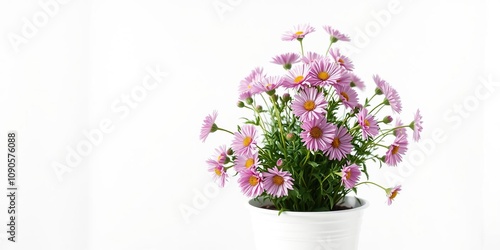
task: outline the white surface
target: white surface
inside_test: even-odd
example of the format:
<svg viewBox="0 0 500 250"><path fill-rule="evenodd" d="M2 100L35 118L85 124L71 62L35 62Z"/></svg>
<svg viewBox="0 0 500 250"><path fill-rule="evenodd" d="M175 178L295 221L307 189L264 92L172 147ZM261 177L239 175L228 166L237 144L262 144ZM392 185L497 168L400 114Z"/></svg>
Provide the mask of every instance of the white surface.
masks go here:
<svg viewBox="0 0 500 250"><path fill-rule="evenodd" d="M0 2L0 132L3 139L8 129L19 131L19 216L18 243L7 242L4 227L0 226L0 249L90 249L154 250L159 249L253 249L251 224L245 206L247 199L240 194L236 181L232 179L225 190L214 189L204 161L213 154L213 148L231 139L223 134L212 134L204 145L198 139L200 125L205 115L215 109L219 111L218 123L231 127L240 115L235 105L239 80L256 66L273 67L268 61L277 54L297 50L297 44L280 41L281 34L298 23L310 23L318 29L304 45L323 50L321 25L329 24L350 35L357 47L351 55L358 73L368 85L371 74L379 74L398 90L403 100L404 119L409 121L417 107L425 117L421 146L412 146L403 166L372 173L373 178L387 185L395 181L403 183L403 190L392 206L386 207L384 194L373 188L360 189L359 195L370 201L370 208L365 211L359 249L497 249L500 244L498 187L494 184L499 173L497 159L498 143L499 71L498 4L494 1L357 1L353 2L299 1L192 0L186 1L63 1L47 13L37 0ZM80 160L73 158L74 168L59 181L53 169L55 162L63 163L78 146L93 145ZM38 26L16 50L10 41L13 33L20 35L27 21L38 17ZM7 220L7 198L0 195L0 225ZM168 76L159 75L159 84L149 81L149 70L168 72ZM390 10L390 21L380 21L376 13ZM0 172L0 189L6 186L6 170ZM487 93L482 80L490 78L493 84ZM94 144L86 144L86 134L94 135ZM180 209L191 209L191 216L182 216ZM5 152L7 143L0 143L0 151Z"/></svg>

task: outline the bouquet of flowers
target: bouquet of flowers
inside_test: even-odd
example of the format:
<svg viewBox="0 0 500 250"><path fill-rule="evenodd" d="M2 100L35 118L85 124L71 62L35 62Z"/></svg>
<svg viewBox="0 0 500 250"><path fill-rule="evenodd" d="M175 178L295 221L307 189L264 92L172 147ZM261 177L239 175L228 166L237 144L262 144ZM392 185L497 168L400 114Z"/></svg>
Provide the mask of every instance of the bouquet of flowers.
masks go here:
<svg viewBox="0 0 500 250"><path fill-rule="evenodd" d="M216 149L215 155L207 161L209 170L222 188L230 177L236 178L245 196L272 201L276 209L283 211L331 211L352 191L356 193L358 185L371 184L384 190L389 206L401 190L401 186L385 187L369 180L368 170L386 165L393 167L400 163L409 146L407 130L413 130L413 141L418 141L422 130L422 116L417 108L412 122L404 124L399 118L392 118L403 110L400 95L389 83L377 75L372 76L375 84L374 92L362 100L357 91L366 89L365 83L353 73L353 62L332 45L338 42L349 42L348 36L329 26L323 27L330 37L326 55L308 51L304 54L303 39L316 30L309 25L300 25L282 35L283 41L299 41L300 53L285 53L273 57L271 62L283 66L283 75L267 75L261 67L256 68L240 82L238 107L250 110L250 116L242 118L243 122L232 131L216 125L217 110L206 117L201 128L200 139L204 142L211 133L218 131L227 132L232 138L231 145L223 145ZM392 109L391 115L378 117L380 111L386 107ZM378 166L367 166L371 161L378 162Z"/></svg>

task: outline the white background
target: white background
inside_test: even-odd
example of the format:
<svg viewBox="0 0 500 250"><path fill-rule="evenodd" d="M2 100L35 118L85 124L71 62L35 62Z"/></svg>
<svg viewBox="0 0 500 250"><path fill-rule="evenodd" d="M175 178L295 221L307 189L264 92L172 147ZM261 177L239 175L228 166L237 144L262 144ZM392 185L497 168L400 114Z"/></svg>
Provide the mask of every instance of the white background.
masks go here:
<svg viewBox="0 0 500 250"><path fill-rule="evenodd" d="M500 205L498 193L498 117L500 76L498 70L498 5L492 1L303 1L190 0L184 1L87 1L77 0L54 2L47 11L41 3L52 1L2 0L0 4L0 114L1 152L6 152L6 131L15 130L19 133L18 214L18 242L12 243L6 240L7 200L3 191L0 197L0 249L87 249L91 250L110 249L152 250L167 249L254 249L249 215L235 179L231 179L225 189L214 189L205 161L213 152L214 147L230 142L231 138L220 133L211 134L204 145L198 139L200 127L205 116L215 109L219 111L218 125L232 129L242 114L235 106L239 81L258 65L273 69L269 61L276 54L298 51L298 43L281 41L281 33L300 23L309 23L318 29L305 40L306 50L326 51L327 37L320 26L331 25L352 37L356 50L350 54L358 73L372 91L372 74L379 74L398 90L403 100L403 119L409 122L418 107L425 118L421 145L412 144L404 166L372 172L373 178L386 186L395 181L403 184L403 190L391 207L386 206L384 193L372 187L361 188L358 195L370 201L370 207L365 212L359 249L497 249L500 245ZM87 140L84 133L95 132L103 121L111 127L59 181L53 167L57 162L64 164L69 153ZM142 81L148 77L148 67L169 73L149 89L140 93ZM0 188L6 189L6 166L0 173ZM126 97L135 95L133 107L125 105ZM36 27L26 34L27 22ZM180 209L190 209L191 214L182 214ZM485 86L490 78L490 92ZM13 37L25 39L13 42Z"/></svg>

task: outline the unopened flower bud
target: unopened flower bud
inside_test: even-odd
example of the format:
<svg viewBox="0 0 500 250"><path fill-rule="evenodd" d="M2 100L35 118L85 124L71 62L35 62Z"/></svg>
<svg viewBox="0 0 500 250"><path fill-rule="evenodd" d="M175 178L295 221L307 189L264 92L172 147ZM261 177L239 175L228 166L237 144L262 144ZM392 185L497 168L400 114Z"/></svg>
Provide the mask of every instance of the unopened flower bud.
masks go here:
<svg viewBox="0 0 500 250"><path fill-rule="evenodd" d="M226 154L230 156L231 154L232 156L234 152L230 147L228 150L227 148Z"/></svg>
<svg viewBox="0 0 500 250"><path fill-rule="evenodd" d="M276 167L277 165L278 167L282 166L283 162L284 161L280 158L279 158L276 163Z"/></svg>
<svg viewBox="0 0 500 250"><path fill-rule="evenodd" d="M244 102L240 101L238 101L237 104L238 107L241 108L245 107L245 106Z"/></svg>
<svg viewBox="0 0 500 250"><path fill-rule="evenodd" d="M276 90L275 92L275 89L271 89L273 90L266 91L267 94L271 96L275 94Z"/></svg>
<svg viewBox="0 0 500 250"><path fill-rule="evenodd" d="M263 109L261 105L257 105L256 107L256 111L259 113L263 111Z"/></svg>
<svg viewBox="0 0 500 250"><path fill-rule="evenodd" d="M251 105L253 103L253 99L250 97L249 97L245 100L247 104Z"/></svg>
<svg viewBox="0 0 500 250"><path fill-rule="evenodd" d="M282 98L284 103L286 103L291 100L291 97L289 93L284 93Z"/></svg>
<svg viewBox="0 0 500 250"><path fill-rule="evenodd" d="M394 120L393 119L391 116L387 116L383 118L383 122L386 124L390 123Z"/></svg>
<svg viewBox="0 0 500 250"><path fill-rule="evenodd" d="M293 133L289 133L286 135L286 139L289 140L289 141L294 139L295 135Z"/></svg>

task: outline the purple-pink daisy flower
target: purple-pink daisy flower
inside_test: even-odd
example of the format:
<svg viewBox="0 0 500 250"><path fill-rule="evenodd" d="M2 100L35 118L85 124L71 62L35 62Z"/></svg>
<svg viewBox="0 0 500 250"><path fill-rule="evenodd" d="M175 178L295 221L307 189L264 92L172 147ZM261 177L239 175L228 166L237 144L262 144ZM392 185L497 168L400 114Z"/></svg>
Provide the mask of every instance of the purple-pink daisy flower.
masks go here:
<svg viewBox="0 0 500 250"><path fill-rule="evenodd" d="M307 121L304 121L301 127L304 131L300 135L307 149L316 151L319 150L325 150L329 147L332 142L334 134L336 127L332 124L328 123L325 117L321 117L320 119L315 119Z"/></svg>
<svg viewBox="0 0 500 250"><path fill-rule="evenodd" d="M395 166L400 162L402 161L402 157L406 152L408 148L408 143L406 134L402 133L396 137L394 141L389 147L388 151L386 152L385 159L385 163L389 165L390 166Z"/></svg>
<svg viewBox="0 0 500 250"><path fill-rule="evenodd" d="M350 41L350 38L346 35L339 32L338 30L334 29L330 26L325 25L324 27L323 25L324 30L330 35L330 40L333 44L334 43L338 41Z"/></svg>
<svg viewBox="0 0 500 250"><path fill-rule="evenodd" d="M340 55L340 51L337 47L336 49L330 49L329 53L333 58L333 60L346 70L351 71L354 69L354 65L351 60L347 57L341 54Z"/></svg>
<svg viewBox="0 0 500 250"><path fill-rule="evenodd" d="M203 141L204 143L209 134L214 132L217 131L218 128L216 124L215 125L215 121L218 115L217 111L213 111L212 115L209 115L205 117L201 130L199 138Z"/></svg>
<svg viewBox="0 0 500 250"><path fill-rule="evenodd" d="M256 154L248 155L238 155L235 161L235 170L238 172L246 171L252 169L256 169L259 163L260 163L257 152Z"/></svg>
<svg viewBox="0 0 500 250"><path fill-rule="evenodd" d="M393 111L393 112L400 113L402 109L402 105L400 97L397 91L388 83L377 75L376 74L373 78L379 90L385 95L384 104L389 105L390 105Z"/></svg>
<svg viewBox="0 0 500 250"><path fill-rule="evenodd" d="M351 75L351 79L350 86L353 87L357 87L361 90L363 90L365 89L365 85L363 81L357 76L351 72L349 72L350 77Z"/></svg>
<svg viewBox="0 0 500 250"><path fill-rule="evenodd" d="M227 146L223 145L216 149L216 161L220 163L221 164L225 164L228 157L226 147Z"/></svg>
<svg viewBox="0 0 500 250"><path fill-rule="evenodd" d="M246 170L248 171L244 171L240 172L240 177L238 180L238 182L244 194L245 195L249 197L255 197L260 195L264 192L262 174L258 172L255 170Z"/></svg>
<svg viewBox="0 0 500 250"><path fill-rule="evenodd" d="M342 69L336 64L332 63L327 59L321 59L314 62L313 61L310 73L310 77L309 81L312 86L317 86L332 85L336 83L338 79L342 76Z"/></svg>
<svg viewBox="0 0 500 250"><path fill-rule="evenodd" d="M368 114L367 109L364 108L360 110L361 111L357 114L358 122L358 123L361 128L362 132L362 138L366 140L369 136L373 137L377 135L378 135L379 131L378 123L372 115Z"/></svg>
<svg viewBox="0 0 500 250"><path fill-rule="evenodd" d="M349 189L353 188L357 183L359 180L361 173L360 169L358 168L360 167L355 164L353 164L348 166L344 166L341 171L342 173L341 181L343 186Z"/></svg>
<svg viewBox="0 0 500 250"><path fill-rule="evenodd" d="M285 41L301 40L308 34L315 31L315 29L311 26L308 24L301 24L299 25L294 27L293 30L288 31L284 34L282 36L282 40Z"/></svg>
<svg viewBox="0 0 500 250"><path fill-rule="evenodd" d="M401 190L401 185L394 186L396 187L386 189L387 196L388 200L387 201L388 205L391 205L393 200L394 200Z"/></svg>
<svg viewBox="0 0 500 250"><path fill-rule="evenodd" d="M240 81L239 90L240 96L245 96L252 95L256 93L256 89L254 87L257 81L258 81L265 76L263 72L263 68L256 68L251 71L251 73L242 80Z"/></svg>
<svg viewBox="0 0 500 250"><path fill-rule="evenodd" d="M264 188L267 193L276 197L288 196L288 190L293 190L293 183L294 179L291 177L291 173L287 171L280 170L275 166L274 168L270 169L266 172L263 173L263 179L264 177L263 184Z"/></svg>
<svg viewBox="0 0 500 250"><path fill-rule="evenodd" d="M316 119L318 119L325 114L325 107L327 106L327 102L324 98L323 93L319 91L315 88L306 88L299 93L295 95L294 99L291 105L292 111L295 115L299 117L301 121Z"/></svg>
<svg viewBox="0 0 500 250"><path fill-rule="evenodd" d="M353 147L351 143L352 139L352 137L349 133L347 129L345 127L341 126L341 127L337 128L334 133L332 143L331 143L329 148L328 148L325 153L327 157L328 156L330 160L334 159L339 160L343 159L347 154L351 153Z"/></svg>
<svg viewBox="0 0 500 250"><path fill-rule="evenodd" d="M259 93L271 91L279 87L283 84L284 80L281 76L267 76L259 80L255 86L256 90L256 93Z"/></svg>
<svg viewBox="0 0 500 250"><path fill-rule="evenodd" d="M207 160L207 162L209 164L209 168L208 171L213 173L213 178L216 183L221 187L224 187L228 177L228 175L223 165L217 161L212 159Z"/></svg>
<svg viewBox="0 0 500 250"><path fill-rule="evenodd" d="M411 124L410 122L410 127L413 131L413 137L414 141L419 141L420 139L420 134L423 129L422 124L423 124L422 117L418 108L417 110L414 117L414 120Z"/></svg>
<svg viewBox="0 0 500 250"><path fill-rule="evenodd" d="M315 52L313 52L307 51L309 52L306 52L305 56L302 57L302 62L305 64L312 64L314 62L318 60L326 59L325 57Z"/></svg>
<svg viewBox="0 0 500 250"><path fill-rule="evenodd" d="M335 87L337 94L338 94L343 105L349 108L354 109L358 104L358 96L356 92L348 85L346 86L344 85L340 86L340 85Z"/></svg>
<svg viewBox="0 0 500 250"><path fill-rule="evenodd" d="M289 88L296 88L301 87L308 86L308 82L307 82L309 75L308 77L310 70L310 66L306 64L302 64L295 67L291 70L287 72L287 74L283 83L283 86Z"/></svg>
<svg viewBox="0 0 500 250"><path fill-rule="evenodd" d="M292 65L293 64L299 62L300 56L299 54L293 53L286 53L273 57L273 58L271 62L277 64L282 65L284 69L288 70L291 69Z"/></svg>
<svg viewBox="0 0 500 250"><path fill-rule="evenodd" d="M241 127L241 131L235 133L234 135L234 139L232 144L232 148L238 156L239 155L251 155L255 152L257 148L256 147L257 144L256 139L256 130L255 126L251 125L245 125Z"/></svg>

